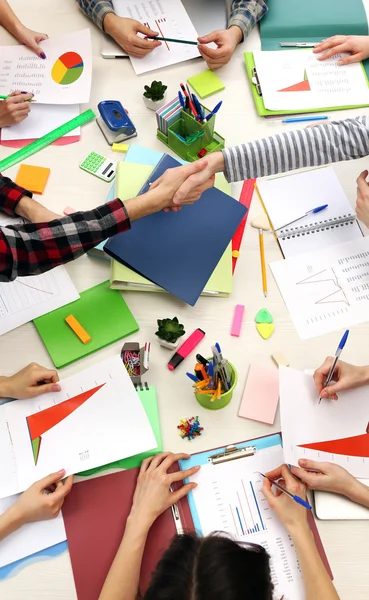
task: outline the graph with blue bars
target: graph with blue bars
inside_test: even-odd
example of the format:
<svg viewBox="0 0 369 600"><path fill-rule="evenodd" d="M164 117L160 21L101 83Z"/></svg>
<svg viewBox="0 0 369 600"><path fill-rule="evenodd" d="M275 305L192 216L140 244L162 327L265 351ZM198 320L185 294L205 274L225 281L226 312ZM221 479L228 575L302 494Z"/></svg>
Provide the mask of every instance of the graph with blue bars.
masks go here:
<svg viewBox="0 0 369 600"><path fill-rule="evenodd" d="M246 536L260 533L267 530L265 519L263 515L264 510L262 505L265 504L265 500L260 491L262 482L258 479L253 482L241 479L240 485L237 486L233 502L229 503L229 509L235 532L239 536Z"/></svg>

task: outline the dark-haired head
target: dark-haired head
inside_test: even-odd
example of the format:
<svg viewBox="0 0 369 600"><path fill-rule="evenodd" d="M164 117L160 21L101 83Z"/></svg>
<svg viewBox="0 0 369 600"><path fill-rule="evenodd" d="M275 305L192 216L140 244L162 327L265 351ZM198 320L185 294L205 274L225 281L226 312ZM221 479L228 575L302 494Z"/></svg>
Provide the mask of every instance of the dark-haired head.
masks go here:
<svg viewBox="0 0 369 600"><path fill-rule="evenodd" d="M222 534L214 534L208 537L200 538L194 535L185 534L180 536L176 536L158 564L152 578L151 583L144 596L144 600L272 600L273 594L273 585L271 581L269 562L269 556L262 547L250 544L239 544Z"/></svg>

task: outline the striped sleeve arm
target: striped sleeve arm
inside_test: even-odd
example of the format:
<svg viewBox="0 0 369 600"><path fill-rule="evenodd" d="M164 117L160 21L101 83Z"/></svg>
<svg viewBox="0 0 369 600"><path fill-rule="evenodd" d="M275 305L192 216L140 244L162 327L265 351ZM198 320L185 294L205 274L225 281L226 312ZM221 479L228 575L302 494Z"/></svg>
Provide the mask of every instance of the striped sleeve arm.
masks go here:
<svg viewBox="0 0 369 600"><path fill-rule="evenodd" d="M362 116L356 118L322 124L313 127L275 135L256 141L228 148L222 150L225 163L225 178L230 182L276 174L306 167L314 167L336 162L357 159L369 155L369 117Z"/></svg>

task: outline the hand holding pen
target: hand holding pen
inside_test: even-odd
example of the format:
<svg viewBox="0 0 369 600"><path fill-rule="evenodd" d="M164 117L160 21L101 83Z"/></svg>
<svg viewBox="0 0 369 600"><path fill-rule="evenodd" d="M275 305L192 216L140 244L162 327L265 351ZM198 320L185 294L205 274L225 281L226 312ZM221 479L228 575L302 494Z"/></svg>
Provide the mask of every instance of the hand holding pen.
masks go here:
<svg viewBox="0 0 369 600"><path fill-rule="evenodd" d="M336 367L338 361L342 351L346 343L349 334L349 330L346 330L342 337L337 349L330 369L327 376L326 380L324 384L324 388L326 388L332 380ZM322 396L320 394L319 401L319 405L322 399Z"/></svg>

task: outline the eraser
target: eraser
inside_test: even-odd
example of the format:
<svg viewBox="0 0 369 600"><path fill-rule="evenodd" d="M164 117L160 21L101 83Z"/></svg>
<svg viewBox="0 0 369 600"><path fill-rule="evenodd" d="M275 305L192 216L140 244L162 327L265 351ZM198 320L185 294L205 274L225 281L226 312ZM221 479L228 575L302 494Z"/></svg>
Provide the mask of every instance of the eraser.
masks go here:
<svg viewBox="0 0 369 600"><path fill-rule="evenodd" d="M273 355L272 353L272 358L278 367L282 365L287 367L291 364L290 363L286 357L285 357L281 351L276 351Z"/></svg>
<svg viewBox="0 0 369 600"><path fill-rule="evenodd" d="M75 209L69 206L67 206L63 209L63 213L65 216L69 216L69 215L74 213L77 212Z"/></svg>
<svg viewBox="0 0 369 600"><path fill-rule="evenodd" d="M120 152L124 153L127 152L129 148L129 144L115 143L113 143L112 146L112 151L116 152Z"/></svg>
<svg viewBox="0 0 369 600"><path fill-rule="evenodd" d="M72 330L84 344L88 343L92 339L91 337L85 330L73 315L71 314L65 318L66 323L67 323Z"/></svg>
<svg viewBox="0 0 369 600"><path fill-rule="evenodd" d="M231 335L233 336L237 336L237 338L240 334L245 306L243 305L236 305L234 315L231 331Z"/></svg>

